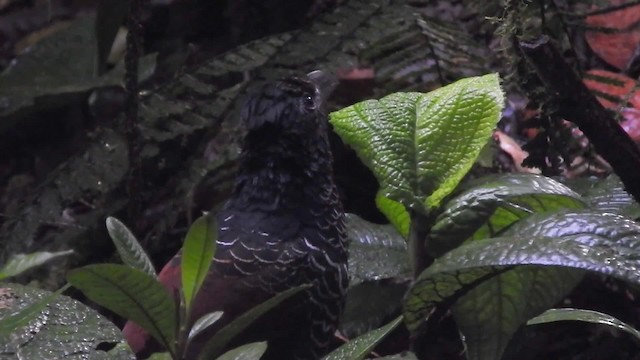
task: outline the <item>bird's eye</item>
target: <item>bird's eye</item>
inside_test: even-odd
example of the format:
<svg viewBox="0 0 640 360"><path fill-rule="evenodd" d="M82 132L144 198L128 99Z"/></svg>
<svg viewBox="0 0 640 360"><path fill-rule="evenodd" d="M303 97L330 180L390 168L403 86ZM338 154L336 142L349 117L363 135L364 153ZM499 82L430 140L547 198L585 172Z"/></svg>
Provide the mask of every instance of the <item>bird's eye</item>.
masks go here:
<svg viewBox="0 0 640 360"><path fill-rule="evenodd" d="M303 102L304 107L309 110L311 110L315 109L316 105L314 99L311 95L305 95L302 100Z"/></svg>

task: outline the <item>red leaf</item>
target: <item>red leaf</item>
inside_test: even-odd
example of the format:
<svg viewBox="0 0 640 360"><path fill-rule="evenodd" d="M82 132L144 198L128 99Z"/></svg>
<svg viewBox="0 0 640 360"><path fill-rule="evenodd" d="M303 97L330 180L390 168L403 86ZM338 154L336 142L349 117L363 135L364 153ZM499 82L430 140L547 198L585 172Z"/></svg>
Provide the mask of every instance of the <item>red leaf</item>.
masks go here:
<svg viewBox="0 0 640 360"><path fill-rule="evenodd" d="M589 27L595 27L613 29L619 31L615 33L606 33L590 30L586 31L586 40L595 53L608 63L620 69L624 69L629 61L636 47L640 42L640 30L636 25L640 20L640 5L636 5L612 12L587 17L586 22ZM609 0L610 5L620 5L628 0Z"/></svg>
<svg viewBox="0 0 640 360"><path fill-rule="evenodd" d="M585 75L584 82L587 87L594 92L601 104L607 108L613 109L617 109L626 105L624 102L627 101L636 108L640 110L640 93L637 82L633 79L622 74L619 74L604 70L589 70ZM616 102L611 101L615 98Z"/></svg>

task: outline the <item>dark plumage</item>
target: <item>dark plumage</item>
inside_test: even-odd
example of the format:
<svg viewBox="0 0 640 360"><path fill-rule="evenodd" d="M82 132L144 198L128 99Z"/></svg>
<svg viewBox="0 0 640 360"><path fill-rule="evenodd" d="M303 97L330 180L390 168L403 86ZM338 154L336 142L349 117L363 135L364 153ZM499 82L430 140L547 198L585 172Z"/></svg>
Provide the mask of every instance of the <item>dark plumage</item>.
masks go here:
<svg viewBox="0 0 640 360"><path fill-rule="evenodd" d="M194 305L194 319L212 311L223 310L224 316L217 326L201 335L189 350L188 359L194 359L207 337L232 319L277 293L308 282L312 287L273 311L247 331L237 343L268 339L269 347L263 359L319 359L327 350L342 311L348 281L343 212L332 177L332 160L327 135L328 122L322 108L320 92L309 78L289 78L263 86L250 96L243 109L242 116L247 130L234 191L222 211L218 214L219 236L216 255L210 272ZM148 352L151 348L148 336L134 324L128 323L123 331L135 352ZM160 273L161 281L173 294L180 284L178 254Z"/></svg>

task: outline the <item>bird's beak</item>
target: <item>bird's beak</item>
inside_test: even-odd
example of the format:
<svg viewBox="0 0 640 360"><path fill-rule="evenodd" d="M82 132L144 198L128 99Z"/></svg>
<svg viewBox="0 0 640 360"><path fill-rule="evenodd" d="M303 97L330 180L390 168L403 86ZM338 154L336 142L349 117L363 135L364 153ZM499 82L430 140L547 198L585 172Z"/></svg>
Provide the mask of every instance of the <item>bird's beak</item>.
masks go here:
<svg viewBox="0 0 640 360"><path fill-rule="evenodd" d="M321 99L323 104L325 103L337 86L339 82L338 78L332 73L326 71L320 70L315 70L307 74L307 76L316 86L320 94Z"/></svg>

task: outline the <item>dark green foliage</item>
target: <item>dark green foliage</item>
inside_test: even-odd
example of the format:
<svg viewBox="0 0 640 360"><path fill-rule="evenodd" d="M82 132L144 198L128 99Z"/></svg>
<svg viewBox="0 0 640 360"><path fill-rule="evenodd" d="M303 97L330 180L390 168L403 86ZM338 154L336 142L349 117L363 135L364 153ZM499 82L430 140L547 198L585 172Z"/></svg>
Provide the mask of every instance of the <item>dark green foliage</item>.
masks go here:
<svg viewBox="0 0 640 360"><path fill-rule="evenodd" d="M581 277L582 273L568 268L596 271L634 281L636 225L618 216L601 216L601 211L637 218L640 210L615 179L604 180L578 195L548 178L532 176L481 179L486 183L448 197L469 167L465 167L453 177L447 173L423 186L413 177L399 198L378 197L378 203L401 234L388 225L373 225L354 217L350 218L352 284L343 329L354 336L376 327L397 313L411 272L406 259L416 248L401 241L412 233L409 210L420 210L426 218L428 256L437 259L418 279L407 300L408 325L416 329L433 309L436 317L451 308L467 342L470 359L497 358L516 327L564 296ZM229 192L241 132L236 115L247 87L293 72L303 73L320 68L332 71L371 67L374 71L373 93L380 96L396 91L426 91L463 77L487 73L496 63L480 36L468 36L468 23L425 15L432 1L380 1L348 0L300 30L261 39L236 48L180 75L170 82L146 94L141 105L142 154L146 185L140 206L146 209L171 209L146 224L145 239L157 239L164 246L171 230L191 216L193 195L199 183L215 183L217 203ZM126 208L129 200L121 191L129 169L126 141L108 124L97 129L73 158L56 168L21 207L21 214L2 223L0 234L3 260L12 254L33 251L44 242L53 250L72 247L83 257L105 242L94 235L102 232L102 219ZM567 40L581 17L550 5L564 2L498 1L467 1L462 1L479 17L502 17L502 62L515 64L509 72L543 112L537 123L545 128L534 144L543 150L534 154L529 163L552 164L551 172L560 168L560 155L568 162L575 156L575 147L566 148L568 129L561 126L553 104L513 46L515 37L548 32L569 52ZM52 60L55 70L40 66L44 85L26 93L12 84L11 94L0 92L0 100L11 99L0 120L0 135L23 115L49 107L42 97L65 103L85 97L88 90L120 82L118 69L98 78L83 60L70 76ZM87 284L86 279L108 281L123 294L134 272L138 283L155 287L151 299L161 293L149 274L156 274L140 247L127 247L123 261L144 271L119 268L100 273L78 270L70 276L84 275L87 294L96 293L98 283ZM103 69L105 52L116 22L100 26L97 45L85 31L82 38L85 49L72 48L64 55L87 50ZM209 263L195 260L193 272L186 272L186 303L196 292ZM60 223L60 214L72 204L91 201L91 208L75 217L75 223ZM183 327L162 325L167 348L174 346L176 338L189 336ZM211 346L216 356L244 323L224 330ZM239 359L247 353L259 356L266 345L259 342L223 355ZM82 19L43 48L67 48L69 44L56 45L59 39L91 24ZM362 358L372 347L355 350L349 344L346 357ZM586 206L598 212L556 213L562 208L577 208ZM211 139L217 151L203 162L202 153ZM0 79L0 84L10 84L11 77L23 70L17 69ZM577 234L567 230L567 224L580 224L584 232ZM407 159L393 158L389 168L401 168ZM201 245L201 261L211 257L212 249ZM176 308L167 319L153 318L153 322L175 321ZM201 325L212 324L220 314L212 313ZM543 26L539 4L548 4ZM498 300L508 296L512 304L503 307ZM413 359L412 354L389 357L395 359ZM463 161L470 167L476 155ZM249 318L265 310L257 307ZM158 201L157 194L172 194ZM25 67L34 60L23 57ZM620 228L634 230L621 235ZM284 298L273 298L272 305ZM511 80L503 85L513 88Z"/></svg>
<svg viewBox="0 0 640 360"><path fill-rule="evenodd" d="M567 208L581 208L585 206L584 202L578 195L562 184L549 178L541 176L520 174L507 174L499 176L487 176L467 185L467 189L448 201L436 219L427 241L429 250L433 257L438 257L460 245L462 241L498 236L516 222L535 212L551 212Z"/></svg>
<svg viewBox="0 0 640 360"><path fill-rule="evenodd" d="M408 265L407 249L405 241L401 235L390 225L379 225L368 222L353 214L347 214L347 225L349 240L349 261L350 283L351 287L370 281L399 278L410 274L410 269Z"/></svg>
<svg viewBox="0 0 640 360"><path fill-rule="evenodd" d="M57 297L69 288L72 285L68 284L67 285L53 293L48 294L34 302L23 307L16 313L3 316L0 320L0 338L5 339L11 335L15 331L37 318L40 312L46 308ZM12 303L8 306L11 307Z"/></svg>
<svg viewBox="0 0 640 360"><path fill-rule="evenodd" d="M379 102L369 101L357 104L332 115L332 120L343 140L353 146L363 160L377 176L386 197L405 206L405 221L410 221L409 253L413 260L428 254L436 258L435 262L420 273L405 299L404 308L405 322L414 335L431 316L436 324L443 311L451 308L466 345L468 359L491 359L500 358L510 338L520 326L533 316L547 309L567 295L582 278L582 270L594 271L620 278L630 283L638 283L636 249L640 244L640 226L621 216L596 211L567 212L566 209L585 207L588 202L567 187L551 179L534 175L486 176L466 185L470 187L453 198L445 198L457 184L455 172L441 173L440 165L457 156L464 146L454 146L463 136L451 136L447 145L453 148L445 152L431 151L425 156L420 150L421 140L435 136L447 122L447 116L429 116L420 124L421 111L406 111L407 107L414 106L416 95L388 97ZM465 103L470 121L484 121L481 113L470 111L484 102L480 91L471 94ZM604 195L598 200L597 193L592 205L621 209L632 201L629 197L609 204ZM427 95L427 106L435 110L447 101L447 96L435 96L441 92L435 91ZM444 193L436 202L429 203L431 191ZM404 127L403 120L418 123L412 127ZM461 81L452 85L464 88L469 82ZM461 130L468 136L475 128ZM483 90L488 92L492 87L488 82ZM421 233L414 231L422 221ZM396 126L384 125L391 119ZM440 182L429 182L429 178L437 178ZM415 270L420 261L412 261ZM471 162L477 157L469 154Z"/></svg>
<svg viewBox="0 0 640 360"><path fill-rule="evenodd" d="M430 75L421 80L418 73L426 71L421 65L414 69L407 62L396 66L392 60L399 48L408 47L404 58L412 63L437 62L446 83L463 74L472 74L482 66L471 60L480 47L464 37L464 30L418 15L424 5L405 1L365 1L353 0L344 3L332 12L322 16L305 28L292 33L273 36L241 46L215 58L201 66L184 72L174 80L143 98L140 113L144 146L142 154L148 189L173 195L167 201L172 207L144 233L150 238L158 238L166 242L166 231L187 215L189 210L182 200L187 198L197 184L207 178L216 184L217 196L224 197L230 186L240 131L235 114L245 88L264 79L276 78L293 71L301 73L319 68L334 70L370 63L379 68L380 85L375 87L381 92L383 87L423 89L439 85L436 67L428 68ZM92 194L92 207L77 218L81 226L62 225L47 234L46 244L54 248L62 245L76 249L80 257L86 257L97 244L90 246L84 241L102 227L102 219L127 207L128 199L116 191L123 183L128 167L126 144L108 128L101 128L94 133L92 141L74 157L57 168L22 207L23 212L0 227L0 243L4 254L33 251L44 227L58 222L58 216L67 204L85 200L86 194ZM202 151L212 135L218 151L216 160L208 163L200 160ZM450 54L466 60L451 65L441 58ZM385 48L397 34L404 34L391 51ZM145 200L142 209L157 206L152 200ZM438 56L434 58L433 51L425 51L430 46ZM157 249L150 247L149 252L154 253ZM156 198L142 194L145 199Z"/></svg>
<svg viewBox="0 0 640 360"><path fill-rule="evenodd" d="M134 360L135 356L130 351L117 327L94 310L79 302L68 297L59 295L66 287L55 293L15 284L3 284L0 311L0 328L5 330L8 322L15 327L10 334L0 333L0 351L4 359L55 359L80 358L94 360L102 359L125 360ZM26 316L16 322L17 311ZM107 344L108 351L101 349Z"/></svg>
<svg viewBox="0 0 640 360"><path fill-rule="evenodd" d="M79 289L91 300L111 310L124 318L132 320L148 331L155 339L172 353L176 354L175 344L177 324L177 316L176 305L171 296L155 278L139 270L124 265L114 264L102 264L98 265L91 265L71 271L66 278L75 287Z"/></svg>
<svg viewBox="0 0 640 360"><path fill-rule="evenodd" d="M323 358L323 360L340 360L344 359L355 360L361 360L368 356L369 354L379 342L398 326L402 321L402 317L398 317L381 328L380 328L358 337L350 341Z"/></svg>

